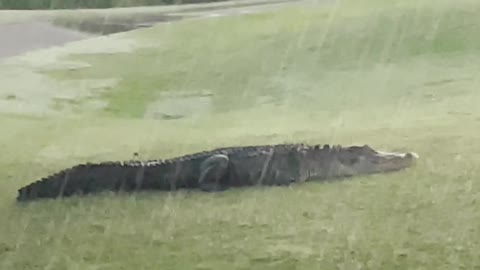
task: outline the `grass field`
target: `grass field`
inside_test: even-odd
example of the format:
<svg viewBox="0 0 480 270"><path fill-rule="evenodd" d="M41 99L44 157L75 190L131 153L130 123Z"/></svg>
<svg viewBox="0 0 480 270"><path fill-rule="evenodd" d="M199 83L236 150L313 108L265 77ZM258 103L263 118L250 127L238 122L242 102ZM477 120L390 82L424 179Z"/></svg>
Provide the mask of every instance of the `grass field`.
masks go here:
<svg viewBox="0 0 480 270"><path fill-rule="evenodd" d="M0 269L425 269L480 269L480 143L476 143L480 126L479 88L480 50L480 4L476 1L407 1L351 0L329 5L311 3L270 13L179 22L73 44L9 59L0 65L0 147ZM137 151L143 158L164 158L221 146L280 142L368 144L375 148L418 152L421 157L416 167L398 173L355 178L348 181L306 184L289 188L250 188L215 194L189 193L144 193L133 196L104 195L19 205L14 200L18 188L36 179L78 162L128 159Z"/></svg>

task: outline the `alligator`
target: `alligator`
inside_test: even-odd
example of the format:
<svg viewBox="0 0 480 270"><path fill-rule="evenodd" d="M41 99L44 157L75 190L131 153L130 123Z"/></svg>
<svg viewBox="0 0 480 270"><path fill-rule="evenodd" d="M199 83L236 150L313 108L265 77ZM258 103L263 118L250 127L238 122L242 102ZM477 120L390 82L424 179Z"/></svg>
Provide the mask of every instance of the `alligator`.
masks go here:
<svg viewBox="0 0 480 270"><path fill-rule="evenodd" d="M369 145L344 147L337 145L277 144L218 148L210 151L206 151L165 160L152 160L142 161L136 160L80 164L61 171L23 187L18 190L17 201L27 201L44 198L58 198L109 191L117 192L131 192L143 190L159 190L170 191L185 189L213 192L223 191L229 188L260 185L269 186L284 186L307 181L316 181L396 171L412 166L418 158L417 154L412 152L404 153L383 152L372 149Z"/></svg>

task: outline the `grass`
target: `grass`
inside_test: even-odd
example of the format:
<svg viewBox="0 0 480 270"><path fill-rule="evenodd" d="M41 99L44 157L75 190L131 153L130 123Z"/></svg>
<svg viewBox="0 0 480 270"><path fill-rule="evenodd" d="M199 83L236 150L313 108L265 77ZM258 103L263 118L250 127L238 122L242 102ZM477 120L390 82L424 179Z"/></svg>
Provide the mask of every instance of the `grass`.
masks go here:
<svg viewBox="0 0 480 270"><path fill-rule="evenodd" d="M77 90L92 93L88 98L103 101L106 106L92 108L84 95L67 105L76 109L68 113L52 105L60 113L47 116L31 115L13 111L0 115L0 142L4 155L0 155L0 269L387 269L476 269L480 267L479 180L480 143L476 143L480 122L478 78L480 38L475 31L480 23L479 4L474 1L389 1L362 0L327 6L314 4L264 14L181 22L132 32L124 36L144 45L130 52L108 53L72 53L58 61L86 62L85 68L69 69L36 66L35 70L61 85L77 85L85 79L116 79L116 83L96 93L87 84ZM369 144L376 148L419 152L421 159L416 167L398 173L355 178L347 181L306 184L289 188L261 188L233 190L218 194L186 193L144 193L133 196L104 195L19 205L14 202L16 189L38 178L79 162L131 158L133 152L139 152L142 158L163 158L225 145L292 142ZM172 120L157 119L160 114L179 114L183 118ZM50 91L52 85L37 84L37 92ZM22 102L17 98L7 102Z"/></svg>

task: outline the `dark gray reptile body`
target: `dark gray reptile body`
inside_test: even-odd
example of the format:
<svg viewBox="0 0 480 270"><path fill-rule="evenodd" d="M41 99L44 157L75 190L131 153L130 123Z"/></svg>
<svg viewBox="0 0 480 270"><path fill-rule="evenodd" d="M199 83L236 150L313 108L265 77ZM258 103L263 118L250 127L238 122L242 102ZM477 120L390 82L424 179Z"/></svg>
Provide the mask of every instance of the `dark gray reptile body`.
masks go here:
<svg viewBox="0 0 480 270"><path fill-rule="evenodd" d="M222 148L166 160L161 160L91 163L79 165L64 170L19 189L17 201L24 201L42 198L48 198L67 197L76 194L85 194L106 191L171 190L184 189L201 189L207 191L218 191L233 187L260 185L288 185L294 182L303 182L313 177L322 178L350 176L355 174L348 171L342 172L332 169L335 161L347 162L350 157L359 157L361 147L337 147L297 144L280 144L278 145L266 145Z"/></svg>
<svg viewBox="0 0 480 270"><path fill-rule="evenodd" d="M19 190L18 200L27 200L37 198L67 197L78 193L83 194L106 191L165 190L188 189L198 189L202 162L215 155L227 155L229 159L228 168L223 175L219 175L220 186L224 188L228 187L253 185L260 180L264 185L287 184L288 180L294 181L294 177L286 177L286 170L291 171L291 166L299 162L296 158L295 153L296 145L288 145L273 145L221 148L211 151L202 152L171 159L162 160L112 162L106 162L94 164L89 163L74 166L28 185ZM278 169L274 172L272 168L283 168L284 173L280 174Z"/></svg>

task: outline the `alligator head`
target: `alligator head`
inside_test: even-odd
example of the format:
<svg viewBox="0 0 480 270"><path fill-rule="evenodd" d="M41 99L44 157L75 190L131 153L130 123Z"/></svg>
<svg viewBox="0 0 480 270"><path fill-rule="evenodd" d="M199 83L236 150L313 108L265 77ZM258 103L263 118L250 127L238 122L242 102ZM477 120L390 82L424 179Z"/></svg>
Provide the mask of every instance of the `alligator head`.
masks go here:
<svg viewBox="0 0 480 270"><path fill-rule="evenodd" d="M342 147L338 146L332 147L326 145L322 148L317 146L313 149L309 149L304 152L304 156L306 160L307 171L311 177L321 178L340 177L346 177L396 171L412 166L419 157L416 153L411 152L407 153L401 153L377 151L373 149L368 145L360 146Z"/></svg>

